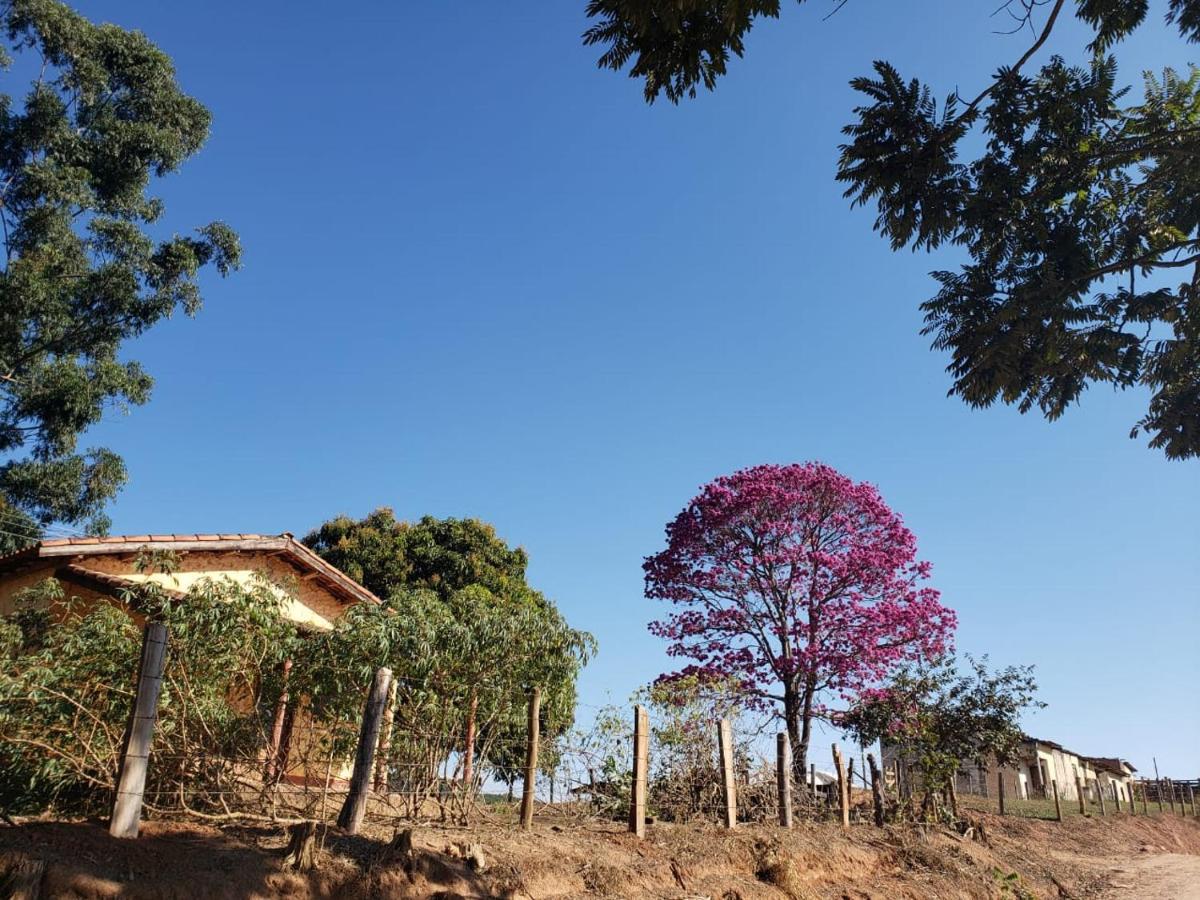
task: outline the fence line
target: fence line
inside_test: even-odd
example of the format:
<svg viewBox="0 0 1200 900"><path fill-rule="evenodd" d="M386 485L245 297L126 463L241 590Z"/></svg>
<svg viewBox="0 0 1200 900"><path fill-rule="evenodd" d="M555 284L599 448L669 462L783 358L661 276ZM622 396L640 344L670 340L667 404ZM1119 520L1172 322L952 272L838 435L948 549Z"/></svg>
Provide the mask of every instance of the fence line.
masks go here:
<svg viewBox="0 0 1200 900"><path fill-rule="evenodd" d="M530 828L537 818L627 820L630 831L643 838L653 822L761 823L790 828L796 819L882 826L888 821L958 820L962 811L988 811L1058 820L1075 815L1147 815L1150 804L1174 814L1195 816L1200 780L1135 779L1124 796L1111 783L1091 795L1076 781L1078 808L1064 805L1060 783L1010 794L1003 774L929 793L899 760L885 772L869 753L856 765L854 751L832 744L830 758L795 760L786 734L764 735L764 727L727 715L710 722L654 722L643 705L588 734L542 734L541 691L533 685L524 722L471 717L466 726L452 707L419 719L397 699L396 682L414 686L381 668L362 697L361 715L352 720L322 720L307 697L288 695L286 667L282 694L270 710L237 710L230 699L230 716L242 715L246 726L201 752L154 751L158 696L169 638L163 625L147 624L126 737L109 762L116 773L110 829L115 836L136 837L143 810L155 816L175 812L215 819L254 815L276 820L335 821L350 834L364 826L435 820L463 823L481 818ZM208 727L204 721L177 720L170 727ZM512 797L516 782L522 783L519 808ZM598 721L609 708L596 708Z"/></svg>

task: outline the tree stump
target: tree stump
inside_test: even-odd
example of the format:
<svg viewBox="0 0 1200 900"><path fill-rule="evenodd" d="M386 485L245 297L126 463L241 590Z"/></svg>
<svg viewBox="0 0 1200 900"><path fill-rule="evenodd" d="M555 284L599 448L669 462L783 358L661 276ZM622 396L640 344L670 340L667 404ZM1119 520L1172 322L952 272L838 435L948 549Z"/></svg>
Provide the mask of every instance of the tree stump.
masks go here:
<svg viewBox="0 0 1200 900"><path fill-rule="evenodd" d="M285 851L284 862L285 866L301 872L310 871L316 867L315 856L315 841L317 822L312 820L289 826L289 843Z"/></svg>

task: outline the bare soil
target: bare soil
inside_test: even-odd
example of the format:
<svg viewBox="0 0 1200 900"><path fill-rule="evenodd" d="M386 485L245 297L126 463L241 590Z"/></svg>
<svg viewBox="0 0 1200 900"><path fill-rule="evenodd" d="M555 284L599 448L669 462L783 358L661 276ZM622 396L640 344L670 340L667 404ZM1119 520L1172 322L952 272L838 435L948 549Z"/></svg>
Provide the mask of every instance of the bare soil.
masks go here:
<svg viewBox="0 0 1200 900"><path fill-rule="evenodd" d="M45 861L42 897L65 898L340 898L503 898L543 900L590 897L743 900L790 898L794 900L925 900L929 898L1095 898L1099 900L1200 898L1200 821L1169 816L1073 818L1061 823L973 814L967 835L948 829L857 825L846 832L831 824L802 824L787 833L779 828L652 825L646 841L638 841L617 823L537 823L530 833L504 826L416 827L411 857L388 853L391 830L351 837L329 829L314 872L294 873L281 865L286 836L283 826L225 826L149 821L137 841L117 841L97 822L32 821L0 828L0 873L23 859ZM468 845L477 845L484 859L469 860Z"/></svg>

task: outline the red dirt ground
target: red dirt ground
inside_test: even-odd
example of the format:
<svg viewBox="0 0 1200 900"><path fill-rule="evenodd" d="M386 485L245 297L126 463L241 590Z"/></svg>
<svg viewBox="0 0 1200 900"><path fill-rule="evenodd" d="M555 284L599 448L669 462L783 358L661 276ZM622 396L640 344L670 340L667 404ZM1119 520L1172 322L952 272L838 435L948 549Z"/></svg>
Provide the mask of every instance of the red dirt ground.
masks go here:
<svg viewBox="0 0 1200 900"><path fill-rule="evenodd" d="M744 826L730 832L716 827L653 825L646 841L638 841L616 824L537 825L527 834L508 826L416 827L413 859L408 864L387 854L390 832L351 837L329 829L316 871L300 875L282 868L282 851L286 836L283 826L217 826L150 821L137 841L115 841L99 823L35 821L0 828L0 873L21 858L46 861L41 896L59 898L368 898L556 898L595 897L748 900L759 898L890 900L937 898L1181 898L1200 883L1200 821L1168 816L1070 819L1063 823L974 815L977 828L966 837L948 829L855 826L847 832L828 824L804 824L787 833L777 828ZM462 859L461 844L480 844L486 866L476 872Z"/></svg>

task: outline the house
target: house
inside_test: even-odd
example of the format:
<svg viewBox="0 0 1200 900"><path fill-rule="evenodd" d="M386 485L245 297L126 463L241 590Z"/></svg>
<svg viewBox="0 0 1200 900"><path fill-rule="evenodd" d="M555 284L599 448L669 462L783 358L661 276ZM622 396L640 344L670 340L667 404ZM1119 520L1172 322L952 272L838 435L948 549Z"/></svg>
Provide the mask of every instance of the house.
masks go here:
<svg viewBox="0 0 1200 900"><path fill-rule="evenodd" d="M1078 801L1081 786L1086 799L1095 802L1098 791L1103 790L1106 799L1118 798L1124 802L1132 796L1132 775L1137 769L1120 759L1087 757L1069 750L1057 742L1025 735L1014 761L999 766L994 759L986 762L962 761L955 782L957 793L989 796L997 791L997 776L1003 775L1007 792L1018 799L1044 798L1052 796L1052 790L1056 789L1061 800ZM902 746L885 743L882 748L882 758L886 771L893 771L898 763L903 771L907 764Z"/></svg>
<svg viewBox="0 0 1200 900"><path fill-rule="evenodd" d="M289 584L284 616L312 630L326 630L352 603L380 603L374 594L311 551L289 533L277 535L241 534L187 534L80 537L46 540L0 558L0 616L14 611L19 593L51 576L62 582L71 595L87 600L110 599L120 591L154 580L167 589L183 593L204 578L229 578L244 584L263 574L273 583ZM138 572L134 559L145 549L174 551L179 565L175 573Z"/></svg>
<svg viewBox="0 0 1200 900"><path fill-rule="evenodd" d="M1104 791L1106 799L1114 799L1118 798L1122 801L1133 801L1133 777L1137 770L1127 761L1117 758L1086 757L1084 761L1092 773L1091 787L1097 785ZM1090 798L1095 799L1094 792Z"/></svg>
<svg viewBox="0 0 1200 900"><path fill-rule="evenodd" d="M165 591L180 597L203 579L230 579L243 585L264 577L283 601L282 614L308 634L332 628L332 623L355 603L380 604L379 598L289 535L238 534L171 534L51 539L0 557L0 616L16 611L22 592L52 576L61 583L68 595L89 603L120 603L124 591L150 581L158 583ZM289 750L301 750L314 735L303 712L297 715L297 702L289 707L286 693L277 708L264 759L269 777L300 783L342 781L349 773L350 761L331 762L317 775L303 762L290 762ZM136 558L146 550L172 551L178 564L175 572L139 571ZM308 737L293 742L293 730Z"/></svg>

